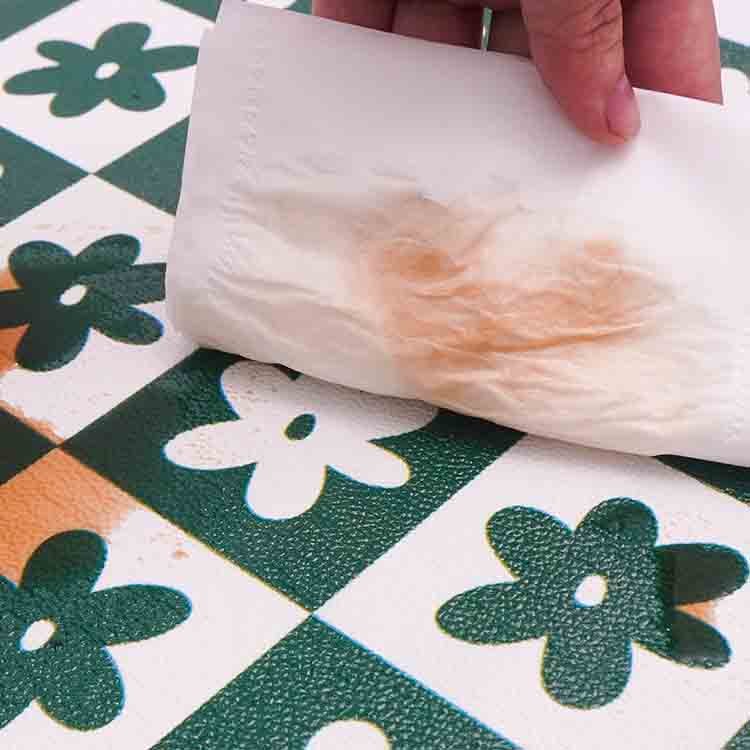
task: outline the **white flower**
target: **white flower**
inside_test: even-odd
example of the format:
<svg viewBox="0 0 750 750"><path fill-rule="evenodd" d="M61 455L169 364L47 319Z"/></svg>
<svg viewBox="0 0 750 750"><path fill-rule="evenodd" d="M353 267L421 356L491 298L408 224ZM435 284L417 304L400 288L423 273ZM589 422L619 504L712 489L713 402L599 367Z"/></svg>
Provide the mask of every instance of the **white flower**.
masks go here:
<svg viewBox="0 0 750 750"><path fill-rule="evenodd" d="M410 478L410 467L401 457L368 441L412 431L423 427L435 417L436 409L421 403L374 396L302 376L294 381L275 367L245 361L229 366L222 375L221 382L225 398L240 419L201 426L178 435L165 446L165 455L174 463L194 470L218 470L256 464L247 488L246 501L253 513L267 518L282 519L299 515L313 506L322 493L328 466L360 483L387 488L403 486Z"/></svg>

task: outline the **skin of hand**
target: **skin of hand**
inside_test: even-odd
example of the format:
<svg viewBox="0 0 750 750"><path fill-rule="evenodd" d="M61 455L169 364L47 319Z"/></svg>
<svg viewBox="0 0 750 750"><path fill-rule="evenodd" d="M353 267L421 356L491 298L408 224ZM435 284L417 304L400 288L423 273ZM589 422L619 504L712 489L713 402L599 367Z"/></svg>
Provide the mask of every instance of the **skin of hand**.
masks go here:
<svg viewBox="0 0 750 750"><path fill-rule="evenodd" d="M481 44L483 6L494 10L488 49L532 57L542 78L572 122L592 140L606 144L621 144L633 138L640 130L640 116L633 86L719 103L722 99L719 43L712 0L313 0L313 13L332 19L437 42L480 48Z"/></svg>

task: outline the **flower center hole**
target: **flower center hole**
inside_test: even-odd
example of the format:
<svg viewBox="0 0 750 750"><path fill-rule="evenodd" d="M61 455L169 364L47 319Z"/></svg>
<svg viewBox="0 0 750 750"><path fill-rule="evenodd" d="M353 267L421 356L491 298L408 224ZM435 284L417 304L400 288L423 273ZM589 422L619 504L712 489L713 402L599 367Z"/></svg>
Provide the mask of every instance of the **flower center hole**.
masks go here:
<svg viewBox="0 0 750 750"><path fill-rule="evenodd" d="M306 750L342 750L347 747L353 750L390 750L391 744L381 728L367 721L359 720L339 720L326 725L313 736L306 747Z"/></svg>
<svg viewBox="0 0 750 750"><path fill-rule="evenodd" d="M34 651L39 649L48 643L56 631L57 627L55 623L47 619L41 619L32 623L27 629L21 639L20 644L22 650L27 651Z"/></svg>
<svg viewBox="0 0 750 750"><path fill-rule="evenodd" d="M607 579L601 575L595 574L586 577L581 581L574 595L576 602L585 607L592 607L601 604L604 600L607 594Z"/></svg>
<svg viewBox="0 0 750 750"><path fill-rule="evenodd" d="M59 298L60 303L66 306L73 306L82 300L86 293L86 287L80 284L76 284L67 289Z"/></svg>
<svg viewBox="0 0 750 750"><path fill-rule="evenodd" d="M109 79L120 71L120 67L117 63L111 62L101 63L96 70L94 75L99 80Z"/></svg>
<svg viewBox="0 0 750 750"><path fill-rule="evenodd" d="M289 440L296 441L302 440L310 436L314 430L316 425L316 417L312 414L301 414L289 423L285 430L284 434Z"/></svg>

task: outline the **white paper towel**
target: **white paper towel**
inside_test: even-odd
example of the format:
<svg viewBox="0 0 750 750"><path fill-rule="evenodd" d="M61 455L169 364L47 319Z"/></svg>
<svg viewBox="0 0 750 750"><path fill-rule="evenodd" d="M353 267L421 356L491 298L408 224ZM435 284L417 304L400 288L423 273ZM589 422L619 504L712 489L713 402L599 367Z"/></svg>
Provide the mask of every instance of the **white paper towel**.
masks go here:
<svg viewBox="0 0 750 750"><path fill-rule="evenodd" d="M232 0L224 0L217 27L206 35L201 48L180 203L167 274L167 302L175 325L202 345L285 365L313 376L381 394L421 399L540 435L592 446L650 455L675 453L750 466L750 383L750 304L746 289L750 266L747 215L750 123L717 106L639 91L644 129L634 145L616 149L591 144L565 121L529 63L509 56L428 43Z"/></svg>

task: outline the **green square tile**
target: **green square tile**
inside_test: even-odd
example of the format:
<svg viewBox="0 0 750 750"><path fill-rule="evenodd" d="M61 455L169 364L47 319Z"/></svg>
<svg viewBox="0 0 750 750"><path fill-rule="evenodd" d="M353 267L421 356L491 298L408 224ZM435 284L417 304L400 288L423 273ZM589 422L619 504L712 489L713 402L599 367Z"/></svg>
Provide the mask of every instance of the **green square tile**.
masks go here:
<svg viewBox="0 0 750 750"><path fill-rule="evenodd" d="M346 637L311 617L155 746L154 750L226 750L301 750L323 748L354 750L363 746L395 750L511 750L512 744ZM352 721L361 732L351 734Z"/></svg>
<svg viewBox="0 0 750 750"><path fill-rule="evenodd" d="M28 141L5 129L0 126L0 226L4 225L86 176L86 172Z"/></svg>
<svg viewBox="0 0 750 750"><path fill-rule="evenodd" d="M699 480L728 494L745 503L750 504L750 469L731 465L677 456L663 456L658 458L665 464Z"/></svg>
<svg viewBox="0 0 750 750"><path fill-rule="evenodd" d="M210 20L215 20L217 16L221 0L164 0L171 4L194 13Z"/></svg>
<svg viewBox="0 0 750 750"><path fill-rule="evenodd" d="M0 409L0 484L4 483L54 448L54 444L43 436L24 424L14 416Z"/></svg>
<svg viewBox="0 0 750 750"><path fill-rule="evenodd" d="M322 391L323 406L318 411L324 415L314 442L304 444L286 464L290 442L304 440L317 427L316 416L294 402L302 382L279 370L245 362L232 368L239 358L211 351L197 352L66 443L66 449L196 537L311 610L317 608L451 497L520 438L521 433L443 412L426 426L401 434L389 431L382 439L348 438L354 428L347 411L349 401L353 410L367 398L342 389L327 404L328 387L308 379L304 380ZM249 396L260 400L252 408L269 405L286 416L284 422L269 428L262 420L241 419L230 405L223 390L227 384L224 373L259 367L274 381L269 392L289 391L288 396ZM407 470L401 482L357 481L329 467L361 450L392 467L394 461ZM199 441L198 469L169 461L165 447L199 427L229 433L226 444L212 447ZM309 510L283 520L259 516L250 509L248 498L263 496L276 502L277 487L291 485L295 492L278 489L283 504L297 503L297 488L316 492ZM267 458L224 459L256 441ZM345 435L320 460L320 434ZM307 477L310 462L322 469L318 477L313 472L312 482L295 485L298 476ZM380 416L379 412L356 424L365 426ZM372 468L366 459L359 469L367 474ZM206 460L211 470L199 467Z"/></svg>
<svg viewBox="0 0 750 750"><path fill-rule="evenodd" d="M720 39L721 51L721 63L723 68L729 68L736 69L744 73L750 77L750 47L727 39Z"/></svg>
<svg viewBox="0 0 750 750"><path fill-rule="evenodd" d="M75 0L0 0L0 41L10 36L18 31L75 2Z"/></svg>
<svg viewBox="0 0 750 750"><path fill-rule="evenodd" d="M171 214L176 214L179 197L189 118L185 118L169 128L97 172L97 176Z"/></svg>

